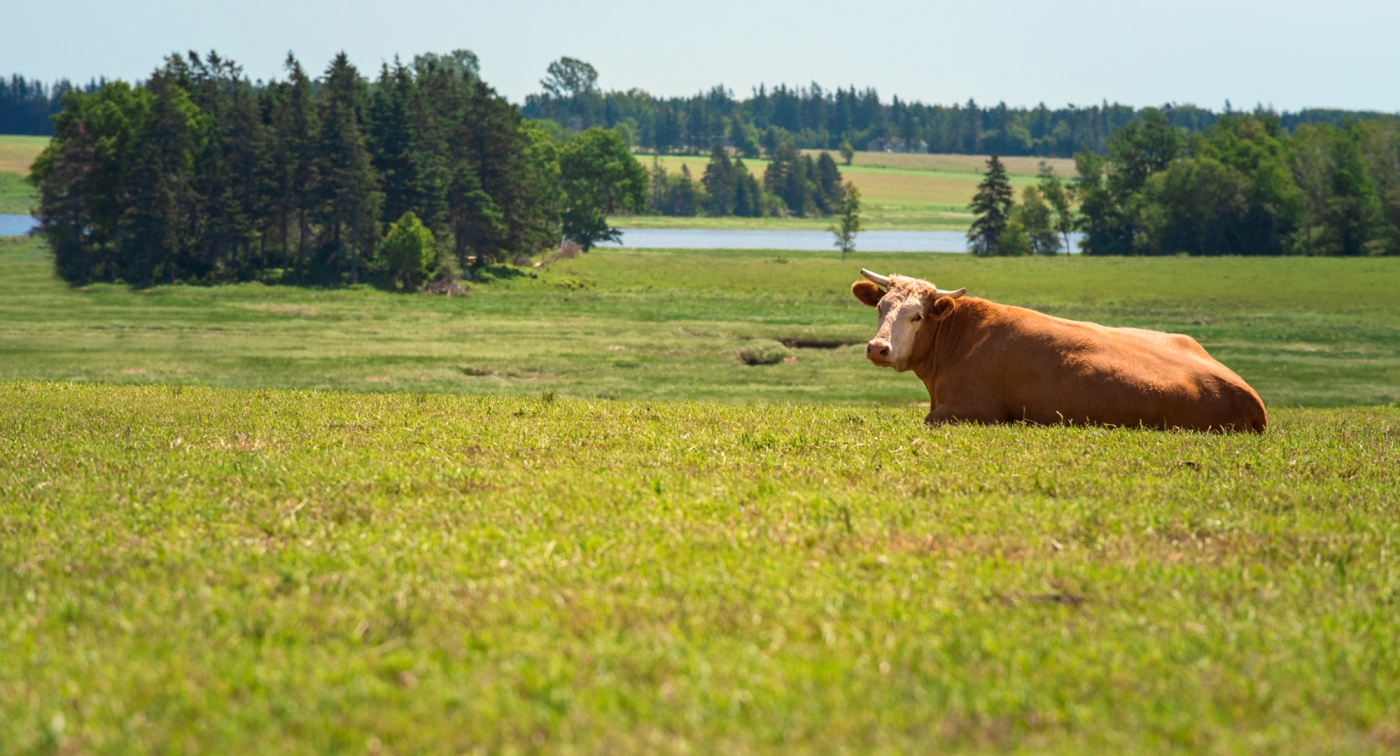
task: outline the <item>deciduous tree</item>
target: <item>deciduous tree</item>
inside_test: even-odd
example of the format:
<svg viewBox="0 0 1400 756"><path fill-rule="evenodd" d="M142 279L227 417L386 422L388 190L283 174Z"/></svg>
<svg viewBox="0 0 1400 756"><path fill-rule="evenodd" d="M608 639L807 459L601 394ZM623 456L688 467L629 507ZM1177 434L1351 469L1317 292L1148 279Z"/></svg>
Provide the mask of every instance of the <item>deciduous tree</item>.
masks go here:
<svg viewBox="0 0 1400 756"><path fill-rule="evenodd" d="M589 251L599 241L620 239L620 232L607 224L607 216L619 212L639 212L646 207L647 175L616 132L594 127L577 135L560 150L560 170L565 199L563 214L563 234Z"/></svg>

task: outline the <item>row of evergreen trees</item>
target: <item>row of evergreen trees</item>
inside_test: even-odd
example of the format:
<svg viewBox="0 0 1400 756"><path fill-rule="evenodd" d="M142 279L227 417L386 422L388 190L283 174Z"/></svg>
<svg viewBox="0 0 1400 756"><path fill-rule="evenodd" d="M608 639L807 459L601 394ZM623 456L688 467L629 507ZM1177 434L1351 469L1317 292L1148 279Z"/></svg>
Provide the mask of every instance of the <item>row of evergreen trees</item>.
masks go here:
<svg viewBox="0 0 1400 756"><path fill-rule="evenodd" d="M137 285L176 281L275 280L318 283L355 282L384 268L377 249L386 225L412 211L438 242L439 256L452 256L457 266L488 263L556 244L572 218L585 243L607 236L608 229L595 227L607 212L644 206L646 176L618 136L591 132L576 145L612 146L622 153L600 160L572 160L584 170L602 162L625 174L610 187L584 180L573 183L608 195L602 208L568 197L561 174L562 147L480 79L474 54L462 51L446 56L418 56L411 65L384 65L376 82L367 81L341 53L316 81L289 55L286 80L253 85L234 63L216 56L171 56L141 87L113 81L90 93L68 92L55 122L55 138L35 164L31 178L40 190L38 221L54 252L59 275L71 282L123 280Z"/></svg>
<svg viewBox="0 0 1400 756"><path fill-rule="evenodd" d="M1013 108L1004 103L985 107L971 100L964 104L932 105L899 99L882 100L875 89L825 89L815 83L808 87L760 87L743 100L721 86L687 97L658 97L641 90L603 91L597 85L598 73L586 62L565 58L552 64L541 94L528 96L522 110L528 118L554 120L570 131L597 125L624 130L635 146L662 153L702 153L718 142L737 148L747 157L758 157L760 146L790 141L801 149L836 149L845 141L862 150L875 138L895 137L909 144L925 143L930 153L1068 156L1082 149L1104 153L1114 130L1142 120L1148 110L1107 103L1085 106ZM1311 109L1279 116L1279 125L1287 131L1304 124L1331 123L1336 125L1395 116L1371 112ZM1206 130L1222 115L1193 105L1168 105L1158 110L1171 125L1192 134Z"/></svg>
<svg viewBox="0 0 1400 756"><path fill-rule="evenodd" d="M62 99L67 92L75 88L71 81L62 78L50 86L41 81L14 74L8 79L0 78L0 134L29 135L47 136L53 133L52 116L61 110ZM89 92L94 91L101 86L101 82L92 81L81 90Z"/></svg>
<svg viewBox="0 0 1400 756"><path fill-rule="evenodd" d="M1143 120L1115 131L1104 156L1085 151L1075 156L1079 177L1067 186L1051 172L1042 171L1040 186L1025 188L1021 203L1016 205L1004 169L994 156L973 204L976 220L968 238L972 251L985 254L1053 253L1057 234L1068 241L1068 230L1082 231L1082 251L1098 255L1318 255L1341 256L1400 255L1400 123L1384 119L1357 121L1345 127L1303 124L1289 134L1277 116L1262 112L1227 115L1200 134L1190 135L1172 126L1163 113L1149 111Z"/></svg>
<svg viewBox="0 0 1400 756"><path fill-rule="evenodd" d="M718 143L712 147L709 162L701 179L695 182L685 164L679 175L670 175L658 159L652 165L648 209L653 213L670 216L759 217L765 216L818 217L828 216L840 212L845 193L838 167L829 153L824 152L816 159L802 153L789 142L775 149L764 172L762 183L750 172L741 157L731 157L728 149Z"/></svg>

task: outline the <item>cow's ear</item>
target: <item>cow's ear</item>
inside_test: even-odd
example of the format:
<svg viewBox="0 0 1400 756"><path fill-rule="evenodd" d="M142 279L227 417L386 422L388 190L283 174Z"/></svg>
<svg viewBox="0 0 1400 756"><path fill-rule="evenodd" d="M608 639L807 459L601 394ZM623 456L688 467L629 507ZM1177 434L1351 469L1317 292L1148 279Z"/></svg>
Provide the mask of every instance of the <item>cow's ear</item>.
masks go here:
<svg viewBox="0 0 1400 756"><path fill-rule="evenodd" d="M926 307L926 315L933 320L940 320L945 318L953 313L957 307L956 300L951 297L939 297Z"/></svg>
<svg viewBox="0 0 1400 756"><path fill-rule="evenodd" d="M851 290L854 296L863 303L871 307L876 307L886 292L881 289L875 284L869 281L862 280L854 283Z"/></svg>

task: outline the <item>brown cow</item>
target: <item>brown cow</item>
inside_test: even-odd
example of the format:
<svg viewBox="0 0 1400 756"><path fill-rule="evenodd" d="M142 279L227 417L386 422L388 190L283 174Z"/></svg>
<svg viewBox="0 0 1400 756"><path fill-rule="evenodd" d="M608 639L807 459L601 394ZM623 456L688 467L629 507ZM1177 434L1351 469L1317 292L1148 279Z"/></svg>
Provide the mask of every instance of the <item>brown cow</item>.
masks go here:
<svg viewBox="0 0 1400 756"><path fill-rule="evenodd" d="M879 310L878 334L867 345L867 357L874 364L901 372L912 370L925 383L931 398L930 425L951 422L1078 424L1264 432L1268 419L1260 397L1243 379L1214 359L1189 336L1132 328L1113 328L1058 318L1022 308L962 296L967 290L943 291L926 281L902 276L881 276L862 269L867 281L856 281L851 290L858 300Z"/></svg>

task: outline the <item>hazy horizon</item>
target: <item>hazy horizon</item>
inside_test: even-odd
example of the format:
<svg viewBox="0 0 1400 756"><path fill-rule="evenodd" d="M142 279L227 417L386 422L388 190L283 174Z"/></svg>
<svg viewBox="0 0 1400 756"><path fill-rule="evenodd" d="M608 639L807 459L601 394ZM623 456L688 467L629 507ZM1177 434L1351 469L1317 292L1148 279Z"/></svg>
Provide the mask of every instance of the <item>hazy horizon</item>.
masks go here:
<svg viewBox="0 0 1400 756"><path fill-rule="evenodd" d="M1292 111L1310 107L1400 112L1400 91L1389 74L1400 67L1400 48L1387 39L1400 24L1400 5L1340 0L1321 18L1314 4L1285 0L1262 11L1241 1L1183 0L1164 18L1145 8L1092 0L1071 0L1058 6L1007 0L988 13L965 4L889 0L852 11L828 0L804 3L672 2L665 11L635 0L616 0L587 7L548 1L525 6L432 0L404 3L389 12L365 0L248 1L241 7L200 8L167 0L61 1L21 6L6 13L18 34L0 50L0 76L14 73L37 79L145 78L167 53L214 50L240 63L253 80L280 77L288 50L310 70L319 72L340 49L368 76L394 57L467 48L479 54L484 78L514 102L536 92L549 62L567 54L595 65L603 89L639 88L660 96L690 95L721 84L743 98L756 86L874 87L882 95L934 104L1006 102L1010 106L1191 104L1211 109L1267 107ZM56 42L45 28L67 35Z"/></svg>

